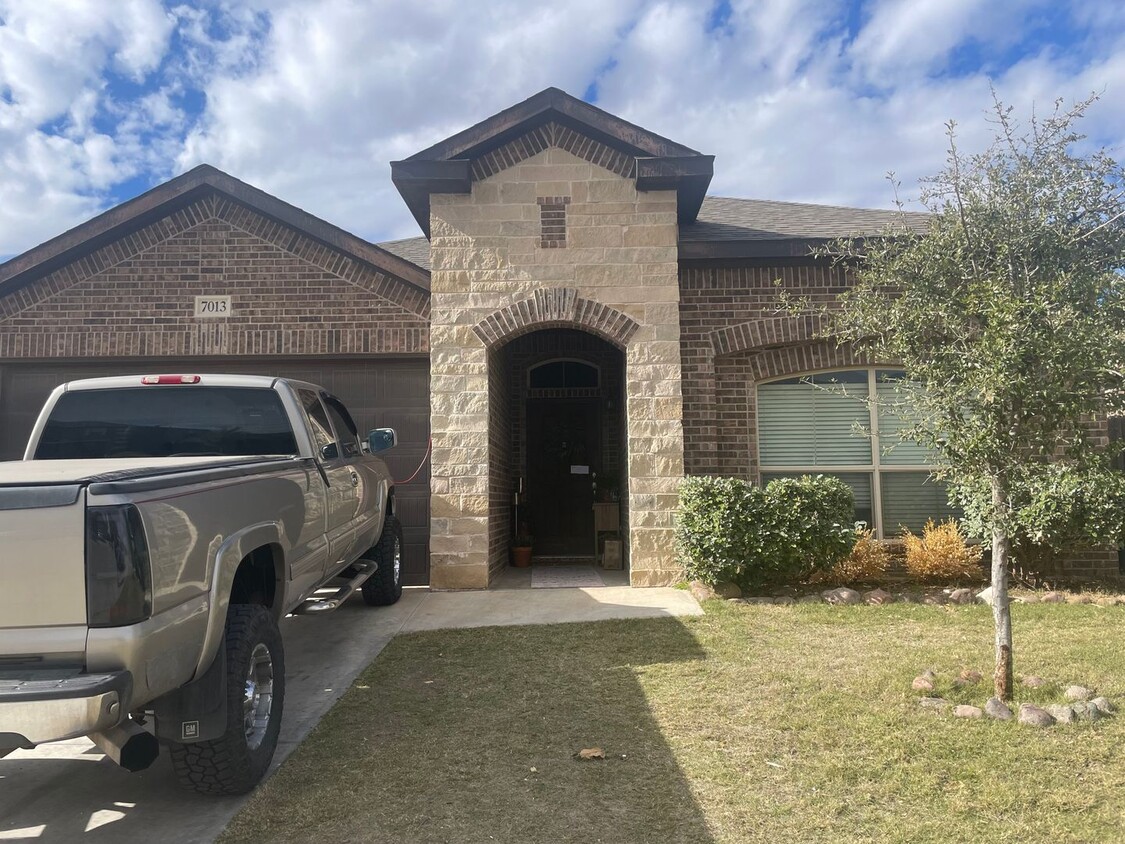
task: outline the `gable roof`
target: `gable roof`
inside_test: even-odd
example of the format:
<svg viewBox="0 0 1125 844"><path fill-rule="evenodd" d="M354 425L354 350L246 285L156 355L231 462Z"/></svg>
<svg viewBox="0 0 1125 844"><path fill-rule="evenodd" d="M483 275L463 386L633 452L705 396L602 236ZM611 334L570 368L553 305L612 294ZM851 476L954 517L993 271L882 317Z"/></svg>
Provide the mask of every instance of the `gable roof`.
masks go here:
<svg viewBox="0 0 1125 844"><path fill-rule="evenodd" d="M429 235L429 198L432 193L469 193L473 179L472 162L505 145L550 123L555 123L602 144L634 161L630 174L641 190L677 190L679 215L682 222L694 219L712 176L714 156L706 155L622 119L555 88L547 89L401 161L392 162L392 179L424 232Z"/></svg>
<svg viewBox="0 0 1125 844"><path fill-rule="evenodd" d="M205 163L196 167L55 237L0 265L0 297L24 286L96 249L118 240L194 202L211 192L218 192L268 218L297 230L326 246L367 264L424 292L429 293L429 273L416 264L366 241Z"/></svg>

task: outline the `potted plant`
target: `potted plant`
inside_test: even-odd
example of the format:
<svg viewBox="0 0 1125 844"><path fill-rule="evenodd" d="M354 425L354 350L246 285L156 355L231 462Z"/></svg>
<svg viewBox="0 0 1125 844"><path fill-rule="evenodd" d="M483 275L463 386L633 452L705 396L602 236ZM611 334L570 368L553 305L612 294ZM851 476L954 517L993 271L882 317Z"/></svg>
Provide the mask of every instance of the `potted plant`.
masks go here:
<svg viewBox="0 0 1125 844"><path fill-rule="evenodd" d="M516 567L528 567L531 565L532 549L532 537L528 533L521 532L516 535L512 542L512 551L513 565Z"/></svg>

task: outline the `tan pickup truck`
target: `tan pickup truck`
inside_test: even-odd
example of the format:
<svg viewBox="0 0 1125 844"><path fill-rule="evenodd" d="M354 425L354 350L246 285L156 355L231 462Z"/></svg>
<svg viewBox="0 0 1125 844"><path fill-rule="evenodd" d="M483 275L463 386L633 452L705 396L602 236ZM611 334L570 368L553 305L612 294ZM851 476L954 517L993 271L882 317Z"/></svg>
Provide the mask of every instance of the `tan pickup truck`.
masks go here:
<svg viewBox="0 0 1125 844"><path fill-rule="evenodd" d="M262 779L276 748L284 699L284 650L277 623L285 614L330 611L359 589L368 605L393 604L401 595L402 533L395 514L393 482L377 453L396 444L393 429L377 429L362 439L344 404L316 385L281 378L229 375L156 375L91 379L64 384L53 392L34 427L24 460L0 463L0 755L52 741L88 735L110 757L131 771L146 768L166 745L180 782L198 791L220 794L244 793Z"/></svg>

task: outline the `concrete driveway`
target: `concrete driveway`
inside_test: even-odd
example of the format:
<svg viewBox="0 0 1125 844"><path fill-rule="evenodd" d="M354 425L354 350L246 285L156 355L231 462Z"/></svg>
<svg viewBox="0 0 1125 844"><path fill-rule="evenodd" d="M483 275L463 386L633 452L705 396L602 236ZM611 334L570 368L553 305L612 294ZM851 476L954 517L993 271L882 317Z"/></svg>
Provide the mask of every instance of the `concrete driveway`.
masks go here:
<svg viewBox="0 0 1125 844"><path fill-rule="evenodd" d="M689 593L679 590L614 587L593 589L546 589L434 594L424 589L406 589L400 602L390 608L368 608L356 597L330 615L290 617L282 622L287 664L287 693L279 746L273 762L274 770L303 739L383 647L399 632L446 628L700 614L700 608ZM0 841L26 841L59 844L110 842L117 844L199 844L215 840L246 799L199 796L178 787L165 754L149 770L131 775L109 762L91 742L80 739L13 753L0 761Z"/></svg>

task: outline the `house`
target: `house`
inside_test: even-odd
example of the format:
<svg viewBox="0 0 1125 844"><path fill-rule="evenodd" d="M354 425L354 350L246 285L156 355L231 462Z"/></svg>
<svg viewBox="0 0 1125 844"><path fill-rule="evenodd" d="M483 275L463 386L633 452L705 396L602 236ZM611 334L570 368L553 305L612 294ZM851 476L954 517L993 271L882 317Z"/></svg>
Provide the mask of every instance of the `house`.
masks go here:
<svg viewBox="0 0 1125 844"><path fill-rule="evenodd" d="M851 432L856 419L893 434L895 419L872 416L862 398L891 388L899 376L893 365L869 367L818 335L812 321L778 313L775 281L792 293L830 302L847 285L846 273L810 256L810 249L835 237L879 232L894 219L891 212L707 196L714 159L553 89L547 90L392 166L392 179L426 237L375 245L210 167L200 166L0 265L0 458L18 458L38 408L52 387L66 379L110 373L161 371L279 373L322 383L350 406L361 427L395 426L402 444L388 458L395 477L405 479L431 454L417 481L400 487L397 500L406 530L405 581L443 588L486 588L507 563L513 533L531 531L539 557L588 559L595 554L594 497L609 505L633 586L665 584L678 578L673 532L679 480L686 474L723 474L759 479L810 471L838 474L856 490L857 515L885 536L946 511L943 491L927 478L926 455L914 447L883 448ZM1077 574L1117 573L1115 555L1075 562ZM201 311L201 295L226 299L228 309L220 317Z"/></svg>

